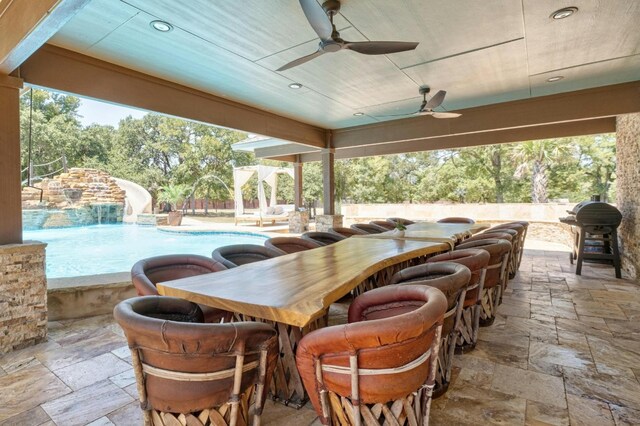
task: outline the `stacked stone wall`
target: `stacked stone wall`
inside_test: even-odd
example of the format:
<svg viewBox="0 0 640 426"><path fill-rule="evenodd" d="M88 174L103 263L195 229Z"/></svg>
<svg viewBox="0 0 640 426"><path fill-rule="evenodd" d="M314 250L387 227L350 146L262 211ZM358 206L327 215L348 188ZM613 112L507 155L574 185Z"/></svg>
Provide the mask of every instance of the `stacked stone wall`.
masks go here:
<svg viewBox="0 0 640 426"><path fill-rule="evenodd" d="M616 167L617 185L617 206L623 215L623 219L618 232L620 241L622 262L622 267L632 276L637 278L640 270L640 113L618 116L616 122L616 151L617 163Z"/></svg>
<svg viewBox="0 0 640 426"><path fill-rule="evenodd" d="M24 244L0 245L0 354L35 344L46 340L47 334L47 293L45 271L45 244L37 242L28 242Z"/></svg>

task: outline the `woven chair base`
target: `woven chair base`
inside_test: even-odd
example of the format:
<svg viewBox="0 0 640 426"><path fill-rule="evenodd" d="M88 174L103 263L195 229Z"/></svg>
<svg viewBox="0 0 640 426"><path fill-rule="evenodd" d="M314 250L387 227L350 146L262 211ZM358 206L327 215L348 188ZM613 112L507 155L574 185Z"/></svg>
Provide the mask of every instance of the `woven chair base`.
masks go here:
<svg viewBox="0 0 640 426"><path fill-rule="evenodd" d="M432 398L437 398L443 395L447 391L451 377L451 373L453 358L453 353L451 345L455 345L456 339L456 333L451 333L442 338L438 355L437 366L435 378L435 386L433 392Z"/></svg>
<svg viewBox="0 0 640 426"><path fill-rule="evenodd" d="M463 309L460 322L458 338L457 339L455 353L457 354L470 352L474 349L477 343L478 329L478 325L475 320L475 313L481 308L477 305L472 305Z"/></svg>
<svg viewBox="0 0 640 426"><path fill-rule="evenodd" d="M232 405L228 403L216 408L206 409L200 412L190 413L173 413L157 411L152 409L145 413L145 417L149 421L145 421L145 425L158 426L229 426L233 424L231 420L232 414ZM248 391L241 395L235 425L240 426L245 426L250 424L249 419L249 411L251 398L253 394L253 387Z"/></svg>
<svg viewBox="0 0 640 426"><path fill-rule="evenodd" d="M501 289L500 284L488 289L486 288L483 289L481 304L482 308L480 315L480 319L479 323L481 327L485 327L491 325L495 320L496 312L501 296Z"/></svg>
<svg viewBox="0 0 640 426"><path fill-rule="evenodd" d="M396 424L423 425L423 418L425 410L429 410L430 400L426 401L426 407L423 407L422 400L423 388L417 392L414 392L403 398L385 403L369 404L360 404L360 424L367 426L377 426L385 424L395 425ZM352 402L348 398L342 397L332 392L328 392L328 398L331 409L331 417L333 426L349 426L357 424L354 415L354 410Z"/></svg>

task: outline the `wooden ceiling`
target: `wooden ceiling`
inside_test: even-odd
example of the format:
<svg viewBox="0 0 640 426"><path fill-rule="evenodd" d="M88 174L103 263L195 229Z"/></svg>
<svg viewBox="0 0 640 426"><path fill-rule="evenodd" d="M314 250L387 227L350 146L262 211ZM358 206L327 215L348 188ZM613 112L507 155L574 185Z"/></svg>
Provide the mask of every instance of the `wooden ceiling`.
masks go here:
<svg viewBox="0 0 640 426"><path fill-rule="evenodd" d="M131 69L323 128L338 129L394 119L383 115L408 113L417 109L421 100L418 89L423 83L448 92L443 108L455 110L631 81L640 80L640 1L616 0L577 0L567 4L551 0L456 0L343 0L340 15L334 20L343 38L350 41L373 40L396 40L421 42L416 50L384 56L368 56L346 51L326 55L298 67L282 72L274 70L291 60L316 51L318 41L296 0L183 0L92 0L50 39L49 43ZM576 6L580 10L568 19L552 20L550 14L563 6ZM158 19L171 23L175 29L167 34L153 30L148 23ZM547 79L558 74L565 77L560 81L548 84ZM297 91L287 88L293 81L305 86Z"/></svg>

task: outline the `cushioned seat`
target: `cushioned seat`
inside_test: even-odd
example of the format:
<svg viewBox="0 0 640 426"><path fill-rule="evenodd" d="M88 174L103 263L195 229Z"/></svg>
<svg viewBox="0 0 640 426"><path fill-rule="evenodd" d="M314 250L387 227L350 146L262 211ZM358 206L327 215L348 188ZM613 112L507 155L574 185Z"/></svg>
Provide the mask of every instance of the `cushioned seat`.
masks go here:
<svg viewBox="0 0 640 426"><path fill-rule="evenodd" d="M408 225L416 223L417 222L408 219L396 217L392 217L385 219L388 221L395 225L395 224L400 223L405 224L403 225Z"/></svg>
<svg viewBox="0 0 640 426"><path fill-rule="evenodd" d="M308 334L300 341L296 355L296 362L311 403L323 424L381 424L392 416L394 420L387 420L391 424L403 424L407 419L409 424L428 424L428 419L443 318L447 305L446 298L439 289L425 286L388 286L370 291L356 298L349 308L348 324L322 328Z"/></svg>
<svg viewBox="0 0 640 426"><path fill-rule="evenodd" d="M441 223L460 223L475 224L475 221L472 219L464 217L448 217L440 219L436 222Z"/></svg>
<svg viewBox="0 0 640 426"><path fill-rule="evenodd" d="M250 415L254 416L254 424L259 424L268 386L274 370L278 354L278 346L276 330L266 323L244 322L221 324L202 324L203 314L196 304L181 299L158 296L146 296L126 300L117 305L113 315L124 331L132 356L132 363L136 379L140 405L144 411L145 423L154 425L187 424L248 424Z"/></svg>
<svg viewBox="0 0 640 426"><path fill-rule="evenodd" d="M304 239L312 241L322 246L330 245L345 239L346 237L336 233L326 232L307 232L300 236Z"/></svg>
<svg viewBox="0 0 640 426"><path fill-rule="evenodd" d="M389 284L407 284L414 285L419 284L437 288L443 292L447 298L448 307L445 315L439 352L439 359L434 392L434 399L445 393L450 383L453 357L457 340L461 315L466 293L466 289L471 279L471 272L467 267L458 263L446 262L428 263L404 269L394 274Z"/></svg>
<svg viewBox="0 0 640 426"><path fill-rule="evenodd" d="M466 292L459 328L460 332L456 344L456 352L467 352L473 350L477 343L481 305L481 297L486 273L486 269L490 260L490 255L486 250L478 249L465 249L461 250L457 250L431 257L427 259L427 263L448 262L460 263L470 269L471 277Z"/></svg>
<svg viewBox="0 0 640 426"><path fill-rule="evenodd" d="M321 245L316 242L302 238L292 237L274 237L266 240L264 244L266 247L282 254L288 254L320 247Z"/></svg>
<svg viewBox="0 0 640 426"><path fill-rule="evenodd" d="M142 259L134 264L131 271L131 278L136 291L139 296L154 295L159 295L156 287L156 283L226 270L227 268L221 263L206 257L197 255L166 255ZM206 322L218 322L222 321L229 322L232 318L232 313L219 309L201 305L200 307L204 313Z"/></svg>
<svg viewBox="0 0 640 426"><path fill-rule="evenodd" d="M250 244L239 244L237 245L229 245L215 249L212 253L212 258L222 264L229 269L242 265L272 258L282 255L282 253L263 246Z"/></svg>
<svg viewBox="0 0 640 426"><path fill-rule="evenodd" d="M329 232L335 233L340 235L346 238L348 238L354 235L361 235L366 234L366 232L352 228L340 227L329 228Z"/></svg>
<svg viewBox="0 0 640 426"><path fill-rule="evenodd" d="M495 319L496 310L498 306L502 289L507 278L507 268L509 259L509 255L512 248L510 241L498 239L484 239L461 244L455 248L455 251L467 249L482 249L487 251L491 255L485 276L484 287L482 293L482 308L480 318L480 326L487 326L492 324Z"/></svg>
<svg viewBox="0 0 640 426"><path fill-rule="evenodd" d="M385 220L384 221L380 220L373 220L375 221L370 221L369 224L374 225L376 225L383 228L388 231L388 230L392 230L395 229L395 224L392 224L392 223Z"/></svg>
<svg viewBox="0 0 640 426"><path fill-rule="evenodd" d="M352 224L350 227L357 230L361 231L367 234L377 234L388 231L388 229L381 227L377 225L360 223L355 223L357 224Z"/></svg>

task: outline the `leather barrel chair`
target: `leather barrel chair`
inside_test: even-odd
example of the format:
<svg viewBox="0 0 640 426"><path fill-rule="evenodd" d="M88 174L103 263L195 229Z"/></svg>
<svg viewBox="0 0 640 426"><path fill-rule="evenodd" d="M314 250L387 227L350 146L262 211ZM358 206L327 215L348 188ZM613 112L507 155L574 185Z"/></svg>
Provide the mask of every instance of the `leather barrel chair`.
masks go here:
<svg viewBox="0 0 640 426"><path fill-rule="evenodd" d="M282 254L266 247L252 244L238 244L225 246L215 249L212 253L212 257L214 260L219 262L229 269L242 265L272 258L279 256Z"/></svg>
<svg viewBox="0 0 640 426"><path fill-rule="evenodd" d="M399 223L401 223L406 226L416 223L416 222L411 220L397 217L391 217L386 219L387 221L392 223L394 226Z"/></svg>
<svg viewBox="0 0 640 426"><path fill-rule="evenodd" d="M452 363L457 340L461 315L466 294L466 290L471 278L471 272L466 266L456 263L444 262L428 263L403 269L395 274L390 280L390 284L411 285L424 285L437 288L443 292L447 299L447 311L444 318L441 341L438 353L438 366L435 378L435 386L433 397L438 398L447 391L451 378Z"/></svg>
<svg viewBox="0 0 640 426"><path fill-rule="evenodd" d="M437 221L439 223L456 223L471 224L475 224L475 221L472 219L464 217L446 217L448 218L443 218Z"/></svg>
<svg viewBox="0 0 640 426"><path fill-rule="evenodd" d="M449 262L460 263L470 269L471 277L467 288L460 322L459 333L456 344L456 353L464 353L473 350L477 344L480 314L482 308L481 303L481 297L485 279L486 269L489 263L490 257L489 253L485 250L479 249L466 249L453 251L428 258L426 263Z"/></svg>
<svg viewBox="0 0 640 426"><path fill-rule="evenodd" d="M376 220L374 221L370 221L369 224L378 226L385 229L386 231L393 230L394 230L396 225L389 222L385 220L384 221L380 220Z"/></svg>
<svg viewBox="0 0 640 426"><path fill-rule="evenodd" d="M322 246L330 245L338 242L347 238L339 234L328 232L307 232L302 234L301 238L312 241Z"/></svg>
<svg viewBox="0 0 640 426"><path fill-rule="evenodd" d="M348 319L349 323L320 329L307 334L300 342L296 354L296 363L311 402L322 423L336 425L385 424L385 418L391 424L403 424L406 418L409 424L428 425L429 410L434 383L438 351L443 319L447 304L446 298L439 289L425 286L388 286L370 291L356 298L349 308Z"/></svg>
<svg viewBox="0 0 640 426"><path fill-rule="evenodd" d="M503 286L507 278L507 268L510 254L512 247L510 241L499 239L488 239L484 240L479 240L461 244L455 248L455 251L467 249L481 249L485 250L489 253L490 257L489 263L487 267L482 295L480 319L480 326L490 326L495 320L496 310L498 306Z"/></svg>
<svg viewBox="0 0 640 426"><path fill-rule="evenodd" d="M320 247L320 244L313 241L295 237L275 237L265 240L264 246L281 254L288 254L307 250Z"/></svg>
<svg viewBox="0 0 640 426"><path fill-rule="evenodd" d="M367 234L377 234L382 233L388 231L388 229L380 227L381 226L376 225L361 223L357 223L350 226L353 229L361 231Z"/></svg>
<svg viewBox="0 0 640 426"><path fill-rule="evenodd" d="M508 241L512 244L512 249L509 254L509 258L506 277L510 279L515 273L513 272L516 267L517 253L516 254L518 237L516 231L509 229L503 229L499 230L487 230L487 232L480 233L468 238L460 243L490 239L502 239ZM508 279L505 281L503 291L508 287Z"/></svg>
<svg viewBox="0 0 640 426"><path fill-rule="evenodd" d="M125 300L114 308L114 317L124 331L132 356L132 360L141 407L144 411L145 425L194 424L249 424L249 415L253 414L253 425L259 424L267 390L277 361L278 347L276 330L266 323L248 322L221 324L211 324L201 323L204 316L196 304L177 298L157 296L145 296Z"/></svg>
<svg viewBox="0 0 640 426"><path fill-rule="evenodd" d="M131 270L131 278L138 296L155 295L159 294L156 287L156 283L226 270L227 268L221 263L206 257L197 255L166 255L144 259L139 261L134 264ZM223 310L204 305L200 305L205 317L205 322L226 322L231 321L233 314Z"/></svg>
<svg viewBox="0 0 640 426"><path fill-rule="evenodd" d="M359 230L351 228L341 227L334 227L329 229L329 232L338 234L346 238L348 238L354 235L362 235L366 234L366 232Z"/></svg>
<svg viewBox="0 0 640 426"><path fill-rule="evenodd" d="M515 254L513 264L514 262L512 273L510 273L510 278L514 278L516 273L519 269L523 253L525 240L528 226L528 222L512 222L508 223L502 224L493 227L484 232L492 232L496 231L499 232L507 230L517 232L517 240L514 246L514 250Z"/></svg>

